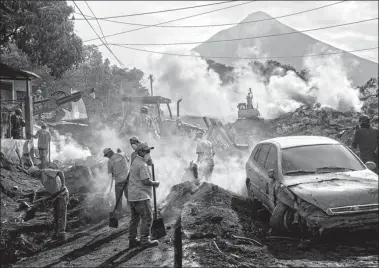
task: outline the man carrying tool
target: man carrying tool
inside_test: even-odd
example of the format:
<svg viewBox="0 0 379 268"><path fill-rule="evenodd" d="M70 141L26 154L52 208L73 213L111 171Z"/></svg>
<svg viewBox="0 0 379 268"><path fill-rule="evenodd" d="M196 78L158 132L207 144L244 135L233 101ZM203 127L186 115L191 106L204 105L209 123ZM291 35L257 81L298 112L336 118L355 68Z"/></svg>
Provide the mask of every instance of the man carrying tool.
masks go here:
<svg viewBox="0 0 379 268"><path fill-rule="evenodd" d="M38 138L38 144L39 156L41 163L41 167L42 169L46 168L46 159L49 151L49 158L50 156L50 150L51 136L50 132L46 129L47 125L44 123L41 124L41 129L37 131L36 135L31 134L29 135L33 138Z"/></svg>
<svg viewBox="0 0 379 268"><path fill-rule="evenodd" d="M159 241L155 240L150 240L150 230L153 218L151 201L152 197L152 187L158 187L160 183L157 181L152 181L152 177L150 171L146 162L149 158L150 151L154 147L149 147L147 143L140 143L136 149L137 155L131 165L128 189L129 203L131 211L131 219L129 229L129 248L133 248L140 245L146 247L159 245ZM141 240L137 240L137 229L141 219L141 223L140 232Z"/></svg>
<svg viewBox="0 0 379 268"><path fill-rule="evenodd" d="M66 236L65 229L66 229L67 213L67 206L69 198L69 193L67 188L65 184L65 177L63 172L59 170L49 169L40 169L35 166L28 169L28 173L39 180L40 180L45 189L52 195L58 195L52 200L54 209L54 221L55 231L52 238L55 240L64 240Z"/></svg>
<svg viewBox="0 0 379 268"><path fill-rule="evenodd" d="M23 133L23 127L25 127L25 122L22 116L22 112L21 109L17 108L15 111L15 112L11 117L11 137L14 139L22 139Z"/></svg>
<svg viewBox="0 0 379 268"><path fill-rule="evenodd" d="M364 163L370 161L375 162L378 166L378 161L376 152L378 144L377 145L379 133L378 129L372 128L370 125L370 118L366 115L361 115L359 118L359 127L356 131L352 145L352 147L355 151L360 157ZM359 151L358 147L359 145Z"/></svg>
<svg viewBox="0 0 379 268"><path fill-rule="evenodd" d="M213 172L214 166L214 162L213 158L215 154L213 146L213 144L209 141L204 138L204 134L203 131L199 131L196 133L195 140L197 143L196 154L198 155L197 162L196 160L197 165L203 166L204 173L204 177L207 182L210 178Z"/></svg>
<svg viewBox="0 0 379 268"><path fill-rule="evenodd" d="M128 196L127 187L128 186L124 187L127 182L126 182L128 174L128 162L125 156L119 153L114 153L112 149L106 147L103 151L105 157L109 158L108 163L108 173L112 174L112 180L115 179L115 188L116 202L121 198L116 209L117 214L120 215L122 214L122 194L123 192L125 197L128 201Z"/></svg>

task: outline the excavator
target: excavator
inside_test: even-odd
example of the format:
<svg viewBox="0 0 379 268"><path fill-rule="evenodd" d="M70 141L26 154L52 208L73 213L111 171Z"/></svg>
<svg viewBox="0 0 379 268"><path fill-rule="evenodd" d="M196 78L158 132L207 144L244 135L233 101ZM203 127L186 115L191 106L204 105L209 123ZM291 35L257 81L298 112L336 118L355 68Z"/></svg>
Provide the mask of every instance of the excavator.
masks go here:
<svg viewBox="0 0 379 268"><path fill-rule="evenodd" d="M63 105L71 102L78 102L81 98L85 105L88 119L91 126L100 122L105 122L105 112L102 104L100 100L96 99L93 95L95 92L95 88L90 88L85 90L79 91L72 94L68 94L62 91L58 91L54 93L48 98L36 101L33 102L33 115L39 118L49 122L58 122L62 120L66 115Z"/></svg>
<svg viewBox="0 0 379 268"><path fill-rule="evenodd" d="M260 115L258 108L258 104L254 108L253 101L253 93L250 87L246 98L248 103L240 103L237 105L238 111L238 118L234 124L233 122L233 126L235 133L235 139L237 143L253 145L255 136L259 136L259 132L260 133L264 127L264 119Z"/></svg>

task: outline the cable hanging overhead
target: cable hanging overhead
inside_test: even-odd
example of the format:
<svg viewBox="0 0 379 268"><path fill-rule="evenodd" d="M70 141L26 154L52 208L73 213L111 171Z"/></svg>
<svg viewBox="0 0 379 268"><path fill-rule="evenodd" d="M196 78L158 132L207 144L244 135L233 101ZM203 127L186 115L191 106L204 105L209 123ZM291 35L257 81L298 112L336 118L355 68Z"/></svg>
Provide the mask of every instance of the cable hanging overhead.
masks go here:
<svg viewBox="0 0 379 268"><path fill-rule="evenodd" d="M257 0L252 0L254 1L250 1L235 5L222 8L205 12L200 13L193 15L184 17L177 19L172 20L164 22L149 26L139 28L121 32L105 36L105 37L109 37L123 34L140 30L146 29L154 26L166 24L168 23L182 20L199 16L215 12L232 8L252 3L256 1ZM87 42L97 40L100 38L93 38L84 41L82 42Z"/></svg>
<svg viewBox="0 0 379 268"><path fill-rule="evenodd" d="M130 14L124 15L112 16L97 18L97 19L101 20L105 20L113 18L119 18L130 17L146 15L161 13L176 11L183 10L198 8L217 5L224 4L232 2L236 2L236 0L229 0L231 1L226 1L214 3L199 5L192 6L179 8L171 9L156 11L140 13ZM84 15L86 18L90 17L92 16ZM75 12L76 14L81 15L83 15L77 12ZM92 19L95 19L95 17L92 17ZM83 20L85 19L81 19L79 20Z"/></svg>
<svg viewBox="0 0 379 268"><path fill-rule="evenodd" d="M134 26L154 27L165 28L193 28L210 27L214 27L229 26L236 25L253 23L258 22L272 20L282 18L289 17L314 11L325 8L346 2L348 1L346 0L334 3L311 9L309 9L302 11L288 14L280 16L263 19L250 21L246 21L234 23L215 24L199 25L159 25L155 26L155 25L142 24L125 22L113 20L108 19L98 18L97 19L110 22ZM89 18L96 19L95 17L85 15Z"/></svg>
<svg viewBox="0 0 379 268"><path fill-rule="evenodd" d="M334 25L304 30L300 31L296 31L285 33L275 34L262 36L250 37L239 38L229 39L218 40L202 41L189 42L171 43L132 43L125 44L123 43L118 45L135 46L158 46L179 45L186 45L195 44L212 43L225 42L236 41L247 40L263 38L273 37L287 35L302 33L307 32L320 30L334 28L350 25L366 22L376 20L379 18L372 18L370 19L363 20L347 23Z"/></svg>
<svg viewBox="0 0 379 268"><path fill-rule="evenodd" d="M349 53L378 49L378 47L374 47L355 50L345 51L347 50L341 50L338 52L325 53L315 54L302 55L286 56L261 57L257 57L253 58L249 57L238 57L216 56L208 56L194 55L182 54L170 53L154 51L142 49L139 49L122 45L110 44L112 45L132 50L151 53L165 55L177 56L186 57L205 58L208 59L226 59L247 60L251 60L270 59L291 58L304 58L308 57L325 56L338 54Z"/></svg>
<svg viewBox="0 0 379 268"><path fill-rule="evenodd" d="M124 64L120 61L110 48L111 47L107 46L102 39L98 34L91 24L88 20L86 20L92 29L99 38L102 43L115 58L123 68L125 68ZM73 2L81 14L83 14L79 7L75 2L74 0ZM104 38L105 40L105 37Z"/></svg>

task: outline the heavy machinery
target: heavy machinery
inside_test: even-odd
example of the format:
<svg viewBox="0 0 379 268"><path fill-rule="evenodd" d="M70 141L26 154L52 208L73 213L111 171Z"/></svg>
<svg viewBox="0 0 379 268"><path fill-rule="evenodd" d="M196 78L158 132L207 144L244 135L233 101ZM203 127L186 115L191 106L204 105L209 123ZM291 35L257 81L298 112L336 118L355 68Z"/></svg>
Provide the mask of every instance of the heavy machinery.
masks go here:
<svg viewBox="0 0 379 268"><path fill-rule="evenodd" d="M149 113L158 129L158 131L161 137L164 137L172 135L177 127L177 122L173 118L172 112L170 106L171 100L167 98L159 96L125 96L122 100L126 102L128 109L131 109L131 111L128 115L124 117L122 124L129 119L134 115L137 115L140 107L145 105L150 106ZM205 130L198 127L189 124L183 123L188 130L192 132L200 130ZM165 114L162 109L161 104L166 104L167 109L169 114L169 118L166 118ZM177 118L179 118L179 103L183 100L181 99L177 101Z"/></svg>
<svg viewBox="0 0 379 268"><path fill-rule="evenodd" d="M237 107L238 109L238 119L259 119L260 113L258 109L258 103L256 108L254 108L253 103L253 94L251 90L251 88L249 88L249 92L246 98L247 99L247 103L239 103Z"/></svg>
<svg viewBox="0 0 379 268"><path fill-rule="evenodd" d="M238 107L238 118L233 125L234 130L235 134L235 139L237 143L248 144L251 146L254 145L254 141L257 140L264 127L264 119L260 117L260 113L258 109L258 103L256 107L253 106L253 93L250 87L246 98L248 103L239 103L237 107Z"/></svg>
<svg viewBox="0 0 379 268"><path fill-rule="evenodd" d="M61 121L65 117L66 113L64 109L63 110L63 105L70 102L76 102L82 99L85 104L87 115L91 125L92 122L99 122L99 118L104 123L105 119L104 111L102 111L102 105L100 101L95 99L91 94L95 93L95 88L90 88L85 90L79 91L72 94L68 94L62 91L58 91L54 93L48 98L42 100L34 101L33 104L33 115L45 120L45 121L56 122Z"/></svg>

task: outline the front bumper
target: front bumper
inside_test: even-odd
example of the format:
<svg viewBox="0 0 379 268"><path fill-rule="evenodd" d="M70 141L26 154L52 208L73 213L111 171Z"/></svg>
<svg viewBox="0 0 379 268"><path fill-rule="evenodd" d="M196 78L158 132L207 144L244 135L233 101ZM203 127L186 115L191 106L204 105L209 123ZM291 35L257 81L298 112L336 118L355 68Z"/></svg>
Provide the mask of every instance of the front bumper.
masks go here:
<svg viewBox="0 0 379 268"><path fill-rule="evenodd" d="M305 219L306 223L309 228L321 228L322 231L329 229L343 229L356 230L379 229L379 215L378 211L353 213L348 214L330 215L327 214L323 211L305 202L301 202L301 206L299 207L297 211L303 219Z"/></svg>

